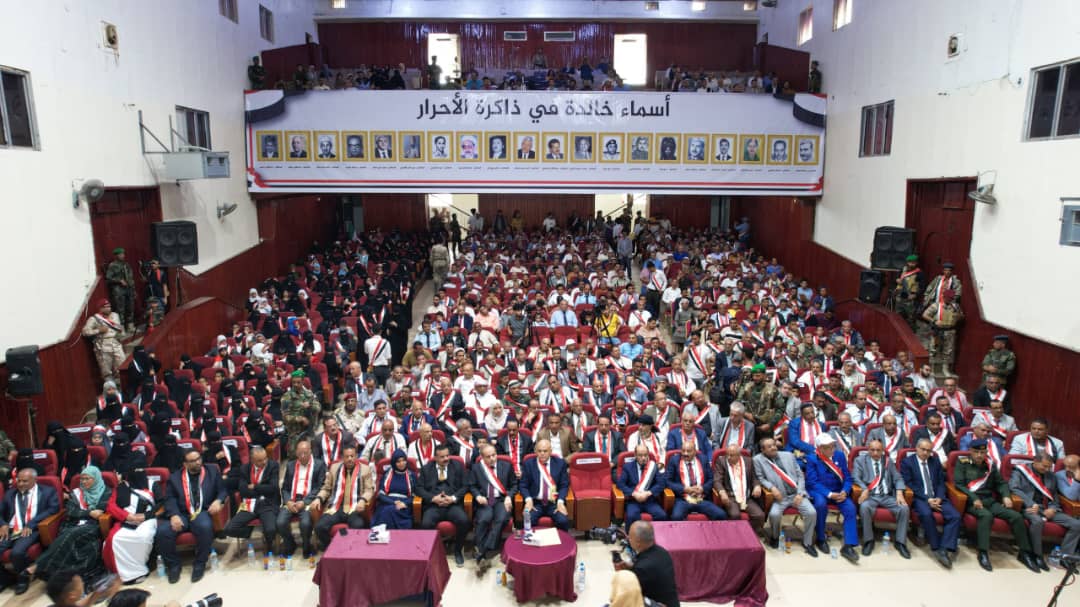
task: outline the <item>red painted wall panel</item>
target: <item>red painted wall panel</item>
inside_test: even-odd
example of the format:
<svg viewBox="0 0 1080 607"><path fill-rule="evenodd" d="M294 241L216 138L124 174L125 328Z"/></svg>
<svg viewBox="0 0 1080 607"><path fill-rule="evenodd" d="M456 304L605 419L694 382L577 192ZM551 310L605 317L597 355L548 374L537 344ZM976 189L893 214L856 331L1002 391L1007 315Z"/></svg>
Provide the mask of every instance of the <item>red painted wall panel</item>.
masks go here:
<svg viewBox="0 0 1080 607"><path fill-rule="evenodd" d="M427 229L426 194L363 194L361 198L365 230L376 228L387 231L397 228L403 231L422 231Z"/></svg>
<svg viewBox="0 0 1080 607"><path fill-rule="evenodd" d="M706 228L710 225L710 219L711 197L690 195L657 195L649 197L649 217L656 217L663 216L670 220L673 226L684 228L693 228L697 229Z"/></svg>
<svg viewBox="0 0 1080 607"><path fill-rule="evenodd" d="M781 85L787 80L796 91L806 91L808 87L810 57L809 53L783 47L760 43L757 47L759 69L764 73L776 72Z"/></svg>
<svg viewBox="0 0 1080 607"><path fill-rule="evenodd" d="M595 197L591 195L568 194L564 195L522 194L479 194L478 212L485 218L485 226L492 226L498 210L502 211L508 223L515 210L520 210L526 231L538 229L548 211L553 212L560 228L564 228L571 213L575 212L582 219L595 215Z"/></svg>

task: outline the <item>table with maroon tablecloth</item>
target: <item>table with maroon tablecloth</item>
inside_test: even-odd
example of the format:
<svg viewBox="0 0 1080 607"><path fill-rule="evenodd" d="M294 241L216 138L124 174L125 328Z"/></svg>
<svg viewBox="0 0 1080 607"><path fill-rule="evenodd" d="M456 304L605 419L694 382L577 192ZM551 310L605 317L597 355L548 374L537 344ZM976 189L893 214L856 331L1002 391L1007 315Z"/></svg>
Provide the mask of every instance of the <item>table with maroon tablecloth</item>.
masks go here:
<svg viewBox="0 0 1080 607"><path fill-rule="evenodd" d="M508 574L513 577L514 591L517 602L523 602L539 599L547 595L552 595L567 601L575 601L574 579L577 551L575 540L566 532L559 529L560 545L537 547L523 544L520 538L511 537L506 540L502 553L502 558Z"/></svg>
<svg viewBox="0 0 1080 607"><path fill-rule="evenodd" d="M403 597L431 593L433 605L439 605L451 574L444 548L436 530L391 530L389 544L371 544L367 542L369 530L349 530L346 536L335 535L316 568L313 581L319 588L319 607L363 607L390 602Z"/></svg>
<svg viewBox="0 0 1080 607"><path fill-rule="evenodd" d="M655 541L670 553L674 564L679 598L686 601L705 601L719 603L735 602L736 607L760 607L766 604L768 597L766 587L765 550L747 521L681 521L677 522L654 522Z"/></svg>

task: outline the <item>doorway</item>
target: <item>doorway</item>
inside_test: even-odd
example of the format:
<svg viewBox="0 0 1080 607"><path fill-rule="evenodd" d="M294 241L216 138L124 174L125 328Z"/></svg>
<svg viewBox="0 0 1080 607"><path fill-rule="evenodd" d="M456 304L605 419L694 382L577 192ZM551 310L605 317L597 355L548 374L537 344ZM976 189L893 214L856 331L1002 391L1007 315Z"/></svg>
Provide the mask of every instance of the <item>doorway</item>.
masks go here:
<svg viewBox="0 0 1080 607"><path fill-rule="evenodd" d="M89 211L97 271L103 276L107 265L113 260L113 249L125 248L126 260L136 275L136 314L141 313L141 304L145 283L139 276L140 264L148 262L154 255L150 238L151 224L163 220L158 188L139 188L117 189L111 188L106 190L102 198L89 204Z"/></svg>
<svg viewBox="0 0 1080 607"><path fill-rule="evenodd" d="M614 38L614 44L613 63L625 84L633 86L642 86L648 83L647 62L647 34L616 34Z"/></svg>
<svg viewBox="0 0 1080 607"><path fill-rule="evenodd" d="M428 33L428 52L425 58L425 65L430 65L432 56L437 57L436 63L441 69L441 73L439 85L444 87L450 80L460 78L460 49L459 38L458 34L438 33Z"/></svg>

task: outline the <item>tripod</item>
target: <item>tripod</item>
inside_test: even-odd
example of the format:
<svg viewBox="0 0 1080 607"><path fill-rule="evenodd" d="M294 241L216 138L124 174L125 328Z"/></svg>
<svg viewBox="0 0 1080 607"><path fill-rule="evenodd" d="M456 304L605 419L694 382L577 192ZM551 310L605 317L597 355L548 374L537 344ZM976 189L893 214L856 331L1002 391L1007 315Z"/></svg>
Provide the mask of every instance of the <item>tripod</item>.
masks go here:
<svg viewBox="0 0 1080 607"><path fill-rule="evenodd" d="M1055 607L1058 603L1058 599L1063 589L1067 586L1072 584L1077 572L1078 559L1074 557L1066 557L1062 559L1062 564L1065 569L1065 573L1060 583L1054 588L1054 592L1047 606L1048 607Z"/></svg>

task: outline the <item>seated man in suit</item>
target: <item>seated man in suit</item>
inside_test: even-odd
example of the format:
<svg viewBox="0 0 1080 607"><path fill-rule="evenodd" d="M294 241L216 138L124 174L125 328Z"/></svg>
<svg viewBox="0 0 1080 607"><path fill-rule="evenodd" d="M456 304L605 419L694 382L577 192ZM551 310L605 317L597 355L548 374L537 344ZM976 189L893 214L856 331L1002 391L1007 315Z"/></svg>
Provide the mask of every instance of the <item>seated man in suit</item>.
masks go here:
<svg viewBox="0 0 1080 607"><path fill-rule="evenodd" d="M966 425L963 414L960 410L952 407L947 396L943 393L934 399L933 404L928 408L927 415L922 423L926 424L929 417L932 413L937 413L941 416L943 425L954 437L958 429Z"/></svg>
<svg viewBox="0 0 1080 607"><path fill-rule="evenodd" d="M481 574L490 564L489 557L498 550L502 532L513 512L513 499L518 490L518 484L511 465L507 462L498 460L495 446L486 443L480 449L480 459L470 468L471 477L470 490L474 497L474 539L476 550L475 558Z"/></svg>
<svg viewBox="0 0 1080 607"><path fill-rule="evenodd" d="M1080 456L1071 454L1065 457L1063 469L1055 473L1058 490L1061 497L1073 501L1080 501Z"/></svg>
<svg viewBox="0 0 1080 607"><path fill-rule="evenodd" d="M425 465L421 470L418 484L414 493L424 501L420 528L427 529L435 529L440 521L451 521L456 528L454 551L455 564L459 567L464 567L463 546L469 527L469 521L463 506L469 483L465 467L459 462L450 458L449 446L442 444L436 447L434 460Z"/></svg>
<svg viewBox="0 0 1080 607"><path fill-rule="evenodd" d="M533 442L529 436L520 432L519 423L515 418L509 418L505 426L506 434L498 438L495 443L499 455L506 455L510 456L515 475L520 479L522 462L525 456L533 451Z"/></svg>
<svg viewBox="0 0 1080 607"><path fill-rule="evenodd" d="M566 427L562 423L562 414L555 412L548 415L546 426L536 435L537 442L548 439L552 447L552 455L564 459L568 458L573 453L580 450L580 444L577 437Z"/></svg>
<svg viewBox="0 0 1080 607"><path fill-rule="evenodd" d="M312 446L314 457L322 462L326 469L332 464L341 460L343 447L347 444L355 442L353 435L346 431L342 430L339 422L334 415L325 415L322 420L323 432L317 435Z"/></svg>
<svg viewBox="0 0 1080 607"><path fill-rule="evenodd" d="M660 503L665 485L664 475L660 472L659 467L644 444L638 444L634 451L634 458L625 462L615 484L625 496L625 523L628 530L633 523L641 518L642 511L648 513L654 521L667 521L667 515Z"/></svg>
<svg viewBox="0 0 1080 607"><path fill-rule="evenodd" d="M925 427L916 429L913 433L911 439L915 444L920 440L925 439L930 440L935 453L943 464L947 463L949 453L956 449L955 438L944 424L941 416L936 410L927 415Z"/></svg>
<svg viewBox="0 0 1080 607"><path fill-rule="evenodd" d="M662 443L658 434L654 431L653 418L649 415L642 415L638 420L638 431L630 435L627 439L627 450L634 450L638 444L644 444L650 452L651 456L657 461L662 471L664 467L663 463L666 453L665 449L666 443Z"/></svg>
<svg viewBox="0 0 1080 607"><path fill-rule="evenodd" d="M983 419L976 416L971 423L971 431L965 434L959 441L957 450L962 451L969 451L971 442L978 439L982 439L986 440L988 449L987 456L992 465L1000 468L1004 455L1006 451L1004 447L1004 439L993 432L990 425Z"/></svg>
<svg viewBox="0 0 1080 607"><path fill-rule="evenodd" d="M448 438L447 443L451 454L460 457L465 461L467 466L471 466L474 461L478 458L478 453L476 441L472 429L472 425L468 419L462 418L456 420L457 432Z"/></svg>
<svg viewBox="0 0 1080 607"><path fill-rule="evenodd" d="M342 461L332 465L325 477L323 486L310 505L314 509L322 508L322 514L315 526L314 531L324 550L330 545L332 526L346 522L350 529L363 529L366 525L364 513L374 496L374 479L370 466L359 461L356 446L351 444L344 447Z"/></svg>
<svg viewBox="0 0 1080 607"><path fill-rule="evenodd" d="M848 470L846 460L836 448L835 439L827 433L817 435L815 442L815 452L807 455L806 470L806 487L812 497L817 514L816 537L818 550L829 553L829 545L825 531L828 506L833 503L839 507L843 520L843 538L844 544L840 554L850 562L857 563L859 557L854 547L858 546L857 513L851 495L852 478Z"/></svg>
<svg viewBox="0 0 1080 607"><path fill-rule="evenodd" d="M791 421L788 426L787 433L787 441L785 445L785 450L794 452L797 458L802 459L816 450L815 443L817 437L826 432L826 427L824 423L818 420L816 406L812 403L803 403L800 407L800 417Z"/></svg>
<svg viewBox="0 0 1080 607"><path fill-rule="evenodd" d="M1043 531L1047 520L1056 523L1067 530L1061 545L1064 554L1076 554L1077 546L1080 539L1080 517L1070 516L1064 512L1057 498L1059 493L1055 476L1053 472L1054 463L1049 454L1044 452L1035 456L1030 464L1018 464L1014 466L1009 483L1011 491L1023 500L1023 515L1028 523L1028 530L1036 564L1044 571L1050 571L1043 557Z"/></svg>
<svg viewBox="0 0 1080 607"><path fill-rule="evenodd" d="M894 543L897 551L904 559L911 559L906 544L907 533L910 513L904 495L905 483L894 463L886 456L882 442L874 440L867 447L867 451L860 454L854 462L852 472L853 482L861 488L859 499L859 515L862 525L863 556L869 556L874 550L874 537L873 518L877 508L886 508L896 519L897 523Z"/></svg>
<svg viewBox="0 0 1080 607"><path fill-rule="evenodd" d="M694 512L706 515L711 520L722 520L727 518L727 513L711 501L712 496L713 478L711 465L690 441L682 445L680 454L675 456L667 468L667 486L672 489L676 497L672 513L672 520L686 520L689 514Z"/></svg>
<svg viewBox="0 0 1080 607"><path fill-rule="evenodd" d="M761 504L763 492L762 487L754 471L751 458L742 454L738 444L731 443L723 447L725 456L717 458L714 468L714 487L718 490L721 506L725 508L729 519L739 520L741 513L746 512L750 519L750 524L755 530L763 527L765 514Z"/></svg>
<svg viewBox="0 0 1080 607"><path fill-rule="evenodd" d="M193 583L202 579L211 550L214 532L212 519L223 506L227 496L225 484L216 466L210 465L204 466L202 457L196 450L186 450L183 457L183 470L169 478L166 494L165 511L168 524L160 523L157 528L155 543L166 564L169 582L173 584L179 581L181 566L176 550L176 538L181 532L190 531L196 536L196 552L191 579Z"/></svg>
<svg viewBox="0 0 1080 607"><path fill-rule="evenodd" d="M706 432L702 428L695 426L695 415L690 412L682 412L680 427L674 428L669 432L667 440L667 450L681 450L684 444L692 444L704 458L707 465L711 467L713 446Z"/></svg>
<svg viewBox="0 0 1080 607"><path fill-rule="evenodd" d="M24 594L31 580L25 569L31 565L28 555L29 549L40 541L38 526L46 518L59 512L59 497L51 486L37 483L38 472L32 468L24 468L17 471L15 487L8 490L0 504L0 517L2 521L0 528L0 554L11 549L10 560L13 572L17 575L16 594Z"/></svg>
<svg viewBox="0 0 1080 607"><path fill-rule="evenodd" d="M618 455L623 452L625 448L621 434L613 429L610 416L604 412L597 419L597 428L584 436L583 451L588 452L598 452L607 455L613 471L613 478L619 474L616 468Z"/></svg>
<svg viewBox="0 0 1080 607"><path fill-rule="evenodd" d="M844 411L838 414L837 422L837 426L829 430L829 434L836 440L839 448L845 457L849 457L851 450L857 447L863 446L863 439L860 428L854 427L851 413Z"/></svg>
<svg viewBox="0 0 1080 607"><path fill-rule="evenodd" d="M255 520L260 521L264 540L264 551L272 551L279 505L279 463L269 459L265 448L258 446L251 446L249 456L249 463L234 467L230 475L240 497L240 501L237 512L232 516L224 530L225 536L246 539L251 537L252 528L248 524ZM238 542L231 542L223 559L226 563L233 557L239 546Z"/></svg>
<svg viewBox="0 0 1080 607"><path fill-rule="evenodd" d="M912 490L914 499L912 507L917 515L931 549L939 563L950 570L953 564L949 554L955 556L958 536L962 519L960 514L951 503L947 495L945 485L945 471L938 458L934 457L933 448L929 440L923 439L916 444L916 453L914 457L906 457L901 462L901 474L907 487ZM933 515L936 511L943 519L943 532L939 533Z"/></svg>
<svg viewBox="0 0 1080 607"><path fill-rule="evenodd" d="M891 413L885 413L882 417L882 426L869 431L866 437L866 441L877 440L882 442L889 458L896 461L898 457L899 451L908 447L908 438L904 432L902 432L898 426L896 417Z"/></svg>
<svg viewBox="0 0 1080 607"><path fill-rule="evenodd" d="M368 440L363 450L363 458L374 465L384 459L390 459L393 453L398 449L405 450L407 446L406 441L391 420L385 420L381 426L380 434Z"/></svg>
<svg viewBox="0 0 1080 607"><path fill-rule="evenodd" d="M1009 449L1009 454L1017 454L1033 456L1039 453L1049 453L1054 462L1065 456L1063 442L1059 439L1048 434L1049 428L1049 422L1044 418L1036 418L1031 422L1028 432L1017 434L1013 439Z"/></svg>
<svg viewBox="0 0 1080 607"><path fill-rule="evenodd" d="M787 507L796 507L803 520L803 535L802 540L805 552L814 558L818 556L814 543L814 531L816 524L817 512L806 490L803 472L794 456L789 452L779 450L775 439L768 437L760 441L760 452L753 458L755 473L763 488L771 493L773 500L768 515L770 545L778 547L782 518Z"/></svg>
<svg viewBox="0 0 1080 607"><path fill-rule="evenodd" d="M999 518L1008 524L1019 550L1018 560L1032 571L1039 572L1039 568L1033 557L1030 540L1023 516L1012 509L1011 493L998 468L990 465L987 459L987 445L985 440L976 440L970 444L970 458L960 458L954 472L955 487L967 497L966 512L977 518L976 534L979 566L988 571L992 571L992 565L988 555L992 525L995 518Z"/></svg>
<svg viewBox="0 0 1080 607"><path fill-rule="evenodd" d="M556 527L565 531L570 527L565 501L569 486L567 466L562 458L552 458L551 441L544 439L536 441L535 452L537 456L524 462L520 487L521 493L525 501L524 508L524 516L530 516L533 527L537 525L541 517L546 516L552 519Z"/></svg>
<svg viewBox="0 0 1080 607"><path fill-rule="evenodd" d="M745 449L753 453L755 442L755 429L754 424L745 418L745 405L737 400L731 403L729 417L721 418L717 424L713 438L717 449L725 449L729 445L734 444L740 449Z"/></svg>
<svg viewBox="0 0 1080 607"><path fill-rule="evenodd" d="M296 543L291 531L291 518L296 515L299 519L299 523L303 557L308 560L314 553L311 540L314 527L309 507L324 484L326 469L321 462L313 457L309 439L301 439L295 446L296 458L285 465L285 473L281 489L281 507L278 513L275 527L281 542L281 550L283 554L290 555L295 551Z"/></svg>
<svg viewBox="0 0 1080 607"><path fill-rule="evenodd" d="M408 445L407 452L407 457L417 462L420 467L425 465L434 458L434 447L441 443L433 436L433 429L430 424L424 423L419 426L418 436L413 442Z"/></svg>
<svg viewBox="0 0 1080 607"><path fill-rule="evenodd" d="M585 438L585 427L596 424L596 420L594 412L585 407L581 398L574 397L571 402L569 411L563 413L563 422L568 428L577 440L579 444L579 449Z"/></svg>
<svg viewBox="0 0 1080 607"><path fill-rule="evenodd" d="M424 407L424 403L419 399L413 399L410 409L403 419L400 427L400 431L407 440L411 432L419 432L421 425L425 423L432 427L436 427L436 420Z"/></svg>

